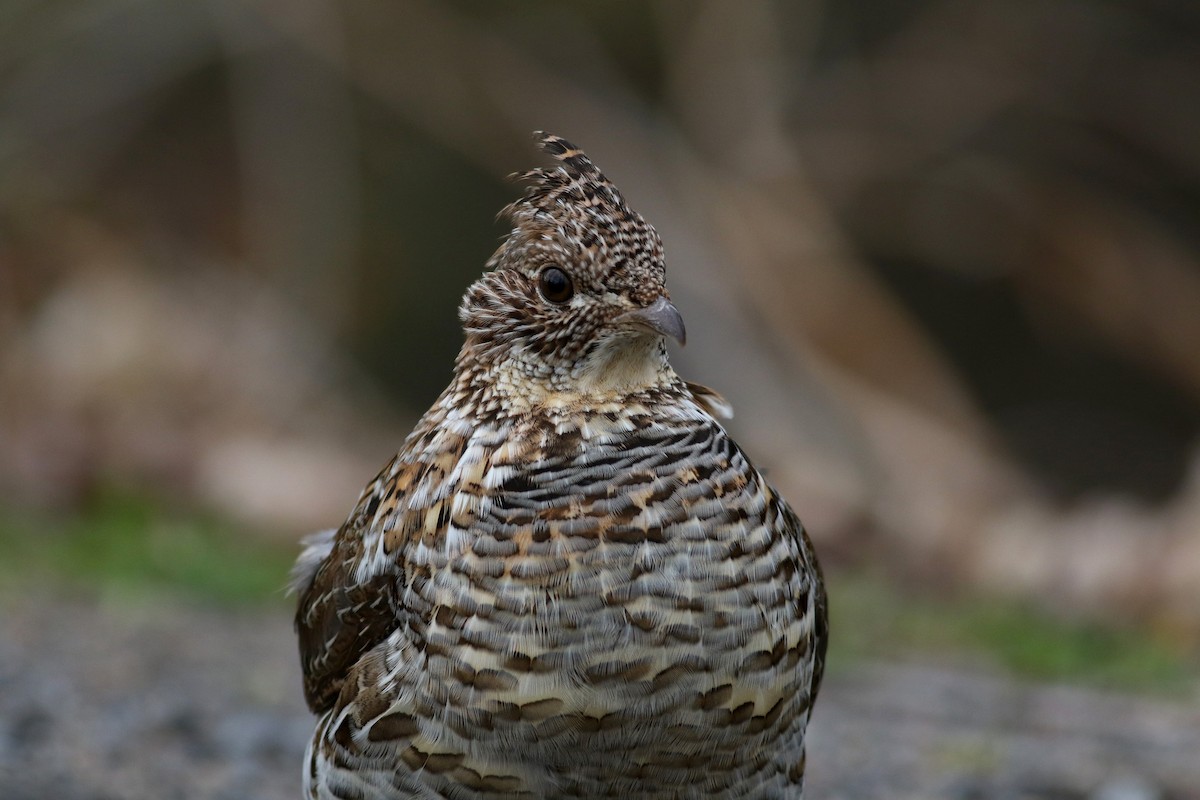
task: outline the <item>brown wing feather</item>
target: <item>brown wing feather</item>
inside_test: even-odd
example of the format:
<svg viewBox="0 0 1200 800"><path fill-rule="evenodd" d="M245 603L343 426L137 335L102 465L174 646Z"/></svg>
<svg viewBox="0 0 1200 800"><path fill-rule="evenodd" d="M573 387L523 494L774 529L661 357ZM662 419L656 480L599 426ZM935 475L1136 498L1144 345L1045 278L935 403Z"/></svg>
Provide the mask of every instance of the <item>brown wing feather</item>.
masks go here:
<svg viewBox="0 0 1200 800"><path fill-rule="evenodd" d="M437 541L450 521L449 509L454 495L461 487L445 483L467 445L465 437L440 427L438 415L431 415L413 432L403 449L364 491L348 521L338 531L327 554L313 570L311 581L295 581L301 592L295 623L298 635L306 698L311 709L319 713L333 705L350 670L361 657L400 627L405 611L399 592L404 580L403 551L412 540ZM378 558L378 554L365 552L366 540L381 537L386 560L373 566L371 578L358 579L364 559ZM442 484L440 498L423 507L409 508L407 499L418 495L430 498L436 485ZM464 528L470 520L460 519Z"/></svg>
<svg viewBox="0 0 1200 800"><path fill-rule="evenodd" d="M362 655L384 640L400 624L398 590L402 572L399 559L391 559L391 569L383 569L365 581L357 580L358 567L364 558L364 539L371 526L397 509L419 465L402 462L398 454L365 489L349 519L338 531L318 564L311 567L311 579L294 574L294 585L301 592L294 624L298 635L306 701L313 712L321 712L332 706L349 671ZM301 563L320 555L321 542L315 538L298 562L297 571L302 571Z"/></svg>
<svg viewBox="0 0 1200 800"><path fill-rule="evenodd" d="M314 712L324 711L333 705L348 671L361 656L386 638L399 624L396 597L398 575L390 572L378 575L364 583L354 582L354 571L361 555L362 539L345 526L339 531L331 553L320 566L300 600L295 622L298 633L306 701Z"/></svg>

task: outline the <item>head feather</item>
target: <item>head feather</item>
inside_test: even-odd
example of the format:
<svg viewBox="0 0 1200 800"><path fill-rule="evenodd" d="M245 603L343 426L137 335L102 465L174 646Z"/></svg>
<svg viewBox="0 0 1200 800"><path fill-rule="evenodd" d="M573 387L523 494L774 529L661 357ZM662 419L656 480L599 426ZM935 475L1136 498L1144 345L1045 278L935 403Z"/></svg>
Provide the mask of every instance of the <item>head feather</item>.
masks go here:
<svg viewBox="0 0 1200 800"><path fill-rule="evenodd" d="M519 227L543 228L548 223L560 223L574 218L592 225L606 226L635 224L648 227L639 215L630 209L619 191L582 150L560 136L536 131L535 136L542 150L556 159L558 165L547 168L538 168L511 176L527 185L524 196L504 209L501 215L508 216Z"/></svg>
<svg viewBox="0 0 1200 800"><path fill-rule="evenodd" d="M473 351L494 353L499 348L537 361L532 370L573 364L596 344L598 336L611 334L610 320L635 308L645 308L666 294L662 243L654 229L626 204L621 194L581 149L558 136L538 132L540 147L558 163L518 175L527 185L523 196L503 211L512 220L512 231L488 262L489 272L469 288L459 312ZM556 308L538 294L538 275L549 266L560 268L571 278L575 292L572 301Z"/></svg>

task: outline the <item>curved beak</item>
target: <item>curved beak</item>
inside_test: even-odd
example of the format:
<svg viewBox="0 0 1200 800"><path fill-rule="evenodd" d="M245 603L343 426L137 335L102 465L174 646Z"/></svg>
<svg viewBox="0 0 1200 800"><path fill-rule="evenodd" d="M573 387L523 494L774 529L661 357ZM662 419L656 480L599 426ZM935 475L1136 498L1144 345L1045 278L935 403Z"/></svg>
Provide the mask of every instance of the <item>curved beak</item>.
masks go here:
<svg viewBox="0 0 1200 800"><path fill-rule="evenodd" d="M628 312L620 316L619 320L631 323L655 333L675 339L682 347L686 342L686 332L682 316L675 306L665 297L659 297L649 306Z"/></svg>

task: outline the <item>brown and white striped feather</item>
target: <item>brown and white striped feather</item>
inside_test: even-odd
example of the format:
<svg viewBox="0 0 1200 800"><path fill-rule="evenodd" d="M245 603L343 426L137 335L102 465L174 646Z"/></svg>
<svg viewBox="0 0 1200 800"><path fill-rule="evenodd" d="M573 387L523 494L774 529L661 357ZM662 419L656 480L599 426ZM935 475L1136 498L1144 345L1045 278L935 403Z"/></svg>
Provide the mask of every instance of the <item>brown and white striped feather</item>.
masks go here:
<svg viewBox="0 0 1200 800"><path fill-rule="evenodd" d="M710 415L682 386L640 402L519 417L465 431L438 413L364 495L346 530L360 531L358 568L336 556L323 565L356 590L320 591L321 570L307 595L301 630L319 631L316 648L306 651L306 665L340 664L342 679L310 667L309 700L320 710L340 692L323 721L325 746L312 754L314 768L330 774L330 786L313 797L364 797L605 796L787 797L803 776L803 727L820 679L825 611L815 562L799 522ZM353 592L387 598L385 603L364 604Z"/></svg>

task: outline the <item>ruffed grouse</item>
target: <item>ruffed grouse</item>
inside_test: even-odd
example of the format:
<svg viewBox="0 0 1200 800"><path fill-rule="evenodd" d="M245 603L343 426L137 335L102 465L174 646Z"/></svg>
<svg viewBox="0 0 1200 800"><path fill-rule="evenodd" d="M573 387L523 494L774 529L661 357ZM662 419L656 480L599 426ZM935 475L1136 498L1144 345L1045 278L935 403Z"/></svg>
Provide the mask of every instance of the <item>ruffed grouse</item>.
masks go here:
<svg viewBox="0 0 1200 800"><path fill-rule="evenodd" d="M541 144L560 164L525 174L526 196L506 209L515 227L459 307L466 336L451 383L360 498L342 528L310 538L293 574L300 605L296 617L307 701L319 718L303 769L307 797L326 799L558 797L681 798L799 798L805 769L805 729L821 679L827 638L826 598L811 543L796 516L714 418L728 410L718 394L679 378L668 364L664 337L684 341L684 323L665 289L661 239L581 151L558 137L539 134Z"/></svg>

